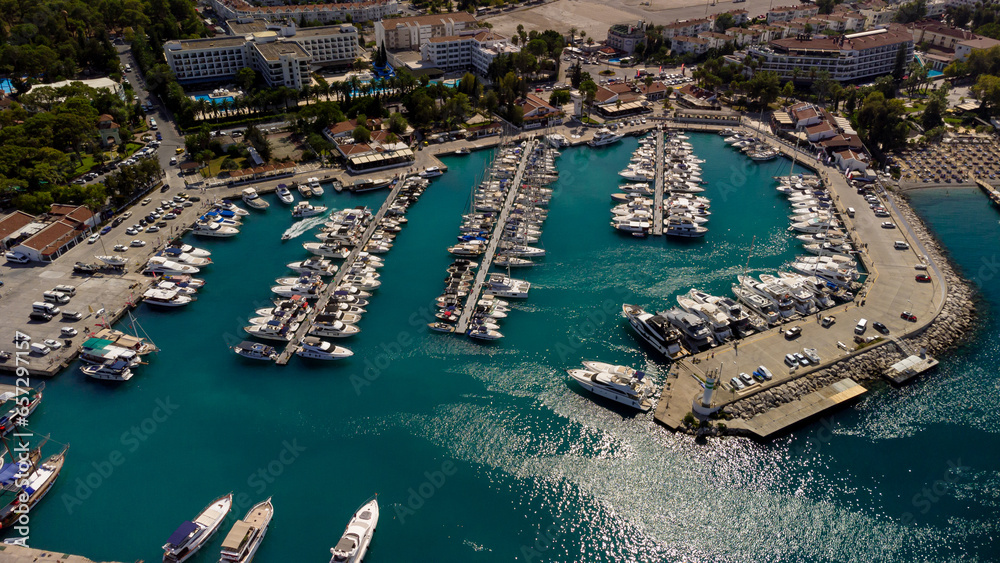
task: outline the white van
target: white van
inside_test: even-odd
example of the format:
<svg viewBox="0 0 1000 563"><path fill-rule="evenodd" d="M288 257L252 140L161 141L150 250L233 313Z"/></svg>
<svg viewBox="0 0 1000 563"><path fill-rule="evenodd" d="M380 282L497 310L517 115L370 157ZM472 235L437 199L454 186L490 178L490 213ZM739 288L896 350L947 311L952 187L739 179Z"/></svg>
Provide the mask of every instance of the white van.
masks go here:
<svg viewBox="0 0 1000 563"><path fill-rule="evenodd" d="M60 313L60 309L51 303L39 302L34 302L32 305L32 310L36 312L44 313L50 315L55 315Z"/></svg>
<svg viewBox="0 0 1000 563"><path fill-rule="evenodd" d="M25 255L15 251L5 252L5 257L7 261L15 263L23 264L29 262L29 258Z"/></svg>
<svg viewBox="0 0 1000 563"><path fill-rule="evenodd" d="M904 241L895 241L894 243L894 247L895 249L904 250L909 249L909 244Z"/></svg>
<svg viewBox="0 0 1000 563"><path fill-rule="evenodd" d="M855 209L852 207L848 207L846 211L848 217L853 218L855 217L855 213L856 213Z"/></svg>
<svg viewBox="0 0 1000 563"><path fill-rule="evenodd" d="M149 122L150 124L150 128L154 130L157 130L158 127L155 119L154 118L150 118Z"/></svg>
<svg viewBox="0 0 1000 563"><path fill-rule="evenodd" d="M30 344L30 352L39 356L47 355L50 351L49 347L41 343L36 343Z"/></svg>
<svg viewBox="0 0 1000 563"><path fill-rule="evenodd" d="M46 303L55 304L60 304L58 305L69 303L70 297L63 293L56 291L47 291L43 293L43 299Z"/></svg>
<svg viewBox="0 0 1000 563"><path fill-rule="evenodd" d="M856 334L861 335L866 331L868 322L866 318L861 318L857 324L854 330Z"/></svg>
<svg viewBox="0 0 1000 563"><path fill-rule="evenodd" d="M51 291L59 292L67 295L71 297L75 296L76 292L75 286L61 284L54 287Z"/></svg>

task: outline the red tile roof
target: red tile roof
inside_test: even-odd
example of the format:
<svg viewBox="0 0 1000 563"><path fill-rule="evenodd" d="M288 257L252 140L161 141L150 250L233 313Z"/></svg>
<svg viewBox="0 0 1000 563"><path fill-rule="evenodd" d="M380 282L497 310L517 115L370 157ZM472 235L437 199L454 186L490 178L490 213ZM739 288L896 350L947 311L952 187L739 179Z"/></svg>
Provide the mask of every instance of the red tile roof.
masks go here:
<svg viewBox="0 0 1000 563"><path fill-rule="evenodd" d="M15 211L0 220L0 239L6 238L15 232L36 220L34 216L28 214L21 211Z"/></svg>
<svg viewBox="0 0 1000 563"><path fill-rule="evenodd" d="M22 245L37 251L42 255L49 256L56 253L58 249L78 236L84 231L84 229L60 220L49 225L39 232L22 243Z"/></svg>

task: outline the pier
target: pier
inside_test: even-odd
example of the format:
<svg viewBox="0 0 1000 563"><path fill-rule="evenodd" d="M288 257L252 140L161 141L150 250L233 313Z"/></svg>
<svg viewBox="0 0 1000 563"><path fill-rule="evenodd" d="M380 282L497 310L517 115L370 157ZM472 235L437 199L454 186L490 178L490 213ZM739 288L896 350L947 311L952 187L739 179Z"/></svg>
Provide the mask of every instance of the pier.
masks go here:
<svg viewBox="0 0 1000 563"><path fill-rule="evenodd" d="M32 548L26 546L6 544L0 546L0 559L8 563L34 563L38 561L58 561L68 563L96 563L98 562L82 556Z"/></svg>
<svg viewBox="0 0 1000 563"><path fill-rule="evenodd" d="M482 256L473 285L465 301L462 312L457 324L455 332L464 334L468 328L469 320L477 304L485 280L496 254L511 209L519 191L527 165L534 150L537 140L529 139L524 145L520 161L512 180L511 186L498 217L486 251Z"/></svg>
<svg viewBox="0 0 1000 563"><path fill-rule="evenodd" d="M665 168L664 157L664 138L662 130L655 130L656 142L656 163L655 172L654 195L653 230L653 235L660 236L663 234L663 203L664 181Z"/></svg>
<svg viewBox="0 0 1000 563"><path fill-rule="evenodd" d="M995 205L1000 205L1000 190L999 190L980 178L976 178L976 183L980 188L991 200Z"/></svg>
<svg viewBox="0 0 1000 563"><path fill-rule="evenodd" d="M379 226L388 209L395 201L406 180L407 175L403 174L392 187L384 202L373 216L362 235L357 242L336 273L333 279L317 302L312 313L302 322L285 348L276 359L277 365L286 365L310 330L315 319L326 307L332 294L341 283L347 272L353 264L361 250L367 244L374 232Z"/></svg>

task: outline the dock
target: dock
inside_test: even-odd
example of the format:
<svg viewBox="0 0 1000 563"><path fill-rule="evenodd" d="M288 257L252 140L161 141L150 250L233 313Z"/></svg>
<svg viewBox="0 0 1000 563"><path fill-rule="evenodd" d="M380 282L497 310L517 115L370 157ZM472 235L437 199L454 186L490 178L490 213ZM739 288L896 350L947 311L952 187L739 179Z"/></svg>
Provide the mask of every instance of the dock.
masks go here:
<svg viewBox="0 0 1000 563"><path fill-rule="evenodd" d="M980 188L991 200L995 205L1000 205L1000 190L999 190L982 179L976 178L976 183Z"/></svg>
<svg viewBox="0 0 1000 563"><path fill-rule="evenodd" d="M529 161L534 151L536 140L530 138L524 145L518 166L503 206L494 225L494 229L485 253L481 257L480 264L472 287L466 299L456 327L456 333L464 334L468 328L469 321L476 307L486 277L492 264L513 204L516 199Z"/></svg>
<svg viewBox="0 0 1000 563"><path fill-rule="evenodd" d="M654 191L653 233L656 237L663 235L663 200L665 168L664 157L664 137L662 131L655 130L656 142L656 161Z"/></svg>
<svg viewBox="0 0 1000 563"><path fill-rule="evenodd" d="M5 544L0 546L0 560L10 563L34 563L40 561L58 561L68 563L99 563L94 560L81 556L27 547L27 546Z"/></svg>
<svg viewBox="0 0 1000 563"><path fill-rule="evenodd" d="M379 226L388 209L395 201L406 180L407 175L403 174L392 187L384 202L372 218L365 230L348 256L347 256L315 306L313 311L299 326L292 338L276 360L277 365L286 365L310 330L315 319L326 307L332 294L341 283L361 251L369 241L374 232Z"/></svg>
<svg viewBox="0 0 1000 563"><path fill-rule="evenodd" d="M837 408L856 399L867 392L866 388L848 377L803 396L798 399L769 410L745 421L735 421L729 424L732 428L745 430L755 438L766 440L809 420L831 409Z"/></svg>

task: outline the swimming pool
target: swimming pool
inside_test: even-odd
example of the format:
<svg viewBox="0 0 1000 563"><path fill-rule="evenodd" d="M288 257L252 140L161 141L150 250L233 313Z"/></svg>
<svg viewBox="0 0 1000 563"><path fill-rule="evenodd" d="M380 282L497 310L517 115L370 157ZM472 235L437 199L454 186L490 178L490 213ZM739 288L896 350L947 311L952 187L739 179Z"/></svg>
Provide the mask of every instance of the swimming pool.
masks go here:
<svg viewBox="0 0 1000 563"><path fill-rule="evenodd" d="M214 104L221 104L224 100L230 103L233 103L235 98L233 96L213 97L206 95L199 95L194 97L197 101L203 100L208 101Z"/></svg>
<svg viewBox="0 0 1000 563"><path fill-rule="evenodd" d="M10 93L14 91L14 89L10 79L2 79L0 82L0 90L6 93Z"/></svg>
<svg viewBox="0 0 1000 563"><path fill-rule="evenodd" d="M928 78L934 78L943 75L943 72L935 70L929 70L928 73Z"/></svg>

